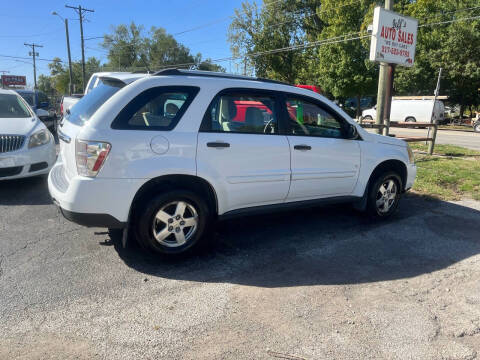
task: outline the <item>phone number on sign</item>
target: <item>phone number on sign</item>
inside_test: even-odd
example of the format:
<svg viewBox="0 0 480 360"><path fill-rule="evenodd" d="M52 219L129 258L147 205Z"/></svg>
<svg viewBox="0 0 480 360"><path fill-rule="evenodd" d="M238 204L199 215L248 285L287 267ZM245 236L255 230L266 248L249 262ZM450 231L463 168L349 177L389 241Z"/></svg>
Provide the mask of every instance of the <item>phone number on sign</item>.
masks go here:
<svg viewBox="0 0 480 360"><path fill-rule="evenodd" d="M410 56L410 54L408 50L405 50L391 47L387 46L382 46L382 53L389 53L396 56L400 56L409 58Z"/></svg>

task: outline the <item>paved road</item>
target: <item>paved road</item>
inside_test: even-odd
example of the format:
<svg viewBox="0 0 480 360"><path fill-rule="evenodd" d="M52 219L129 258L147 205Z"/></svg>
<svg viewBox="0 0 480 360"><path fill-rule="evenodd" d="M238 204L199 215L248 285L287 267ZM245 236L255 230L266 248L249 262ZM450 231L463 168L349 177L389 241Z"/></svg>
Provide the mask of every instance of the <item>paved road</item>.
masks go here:
<svg viewBox="0 0 480 360"><path fill-rule="evenodd" d="M439 130L437 134L437 143L442 144L451 144L460 146L480 151L480 133L469 132L461 131L443 130ZM427 136L427 129L411 129L391 128L391 133L401 136ZM369 129L369 131L373 131Z"/></svg>
<svg viewBox="0 0 480 360"><path fill-rule="evenodd" d="M395 219L381 224L370 223L346 207L331 207L233 220L220 224L214 236L215 247L209 252L175 261L144 255L135 246L123 250L117 239L65 221L50 202L44 179L0 182L0 359L274 359L284 353L308 359L473 359L480 353L480 204L476 202L452 203L431 201L413 196L405 198Z"/></svg>

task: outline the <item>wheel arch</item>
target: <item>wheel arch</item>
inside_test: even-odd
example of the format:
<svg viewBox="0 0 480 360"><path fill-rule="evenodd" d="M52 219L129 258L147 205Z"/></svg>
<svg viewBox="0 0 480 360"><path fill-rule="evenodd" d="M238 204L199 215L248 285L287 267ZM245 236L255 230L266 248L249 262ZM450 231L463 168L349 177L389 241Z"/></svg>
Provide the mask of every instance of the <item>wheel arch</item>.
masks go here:
<svg viewBox="0 0 480 360"><path fill-rule="evenodd" d="M129 218L135 212L136 208L147 200L153 193L161 191L161 189L165 190L172 189L183 189L192 191L200 195L206 196L208 207L213 210L215 215L218 213L218 204L217 195L212 185L206 180L200 177L192 175L175 174L173 175L166 175L153 178L144 183L137 191L131 204Z"/></svg>
<svg viewBox="0 0 480 360"><path fill-rule="evenodd" d="M408 174L406 165L403 161L395 159L390 159L382 162L377 165L372 172L369 179L367 189L368 190L373 179L374 179L381 174L388 171L392 171L396 172L400 176L402 183L402 192L404 191L406 184Z"/></svg>

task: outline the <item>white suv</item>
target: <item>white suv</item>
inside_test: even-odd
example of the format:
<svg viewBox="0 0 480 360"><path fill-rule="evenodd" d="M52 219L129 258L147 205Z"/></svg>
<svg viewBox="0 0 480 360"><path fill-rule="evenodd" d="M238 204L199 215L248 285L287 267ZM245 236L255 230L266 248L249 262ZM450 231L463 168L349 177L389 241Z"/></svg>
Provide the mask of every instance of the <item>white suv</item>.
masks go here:
<svg viewBox="0 0 480 360"><path fill-rule="evenodd" d="M330 202L350 202L377 218L386 218L396 210L401 194L413 185L416 173L412 151L403 140L367 133L335 104L323 97L310 91L274 81L215 73L169 69L152 75L124 74L101 78L101 82L79 102L65 118L58 131L61 151L58 162L49 174L49 191L66 218L83 225L99 227L124 228L124 234L134 235L143 247L161 253L180 253L206 242L208 225L216 219L253 212L274 210Z"/></svg>

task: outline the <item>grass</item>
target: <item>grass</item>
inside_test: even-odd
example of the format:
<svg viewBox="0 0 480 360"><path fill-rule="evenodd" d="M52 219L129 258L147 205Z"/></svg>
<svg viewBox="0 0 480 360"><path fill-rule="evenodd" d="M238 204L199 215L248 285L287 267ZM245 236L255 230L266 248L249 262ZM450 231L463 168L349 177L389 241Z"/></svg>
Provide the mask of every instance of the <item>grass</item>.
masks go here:
<svg viewBox="0 0 480 360"><path fill-rule="evenodd" d="M415 152L415 156L417 167L417 177L413 189L414 192L424 195L427 195L445 200L459 200L463 198L472 198L476 200L480 200L480 151L476 151L453 145L436 145L433 157L419 152L426 152L428 147L423 143L411 143L410 145Z"/></svg>
<svg viewBox="0 0 480 360"><path fill-rule="evenodd" d="M460 130L468 132L472 132L474 131L472 126L470 125L439 125L439 129L445 129L456 130Z"/></svg>
<svg viewBox="0 0 480 360"><path fill-rule="evenodd" d="M476 156L480 156L480 151L473 150L458 146L450 145L436 144L434 148L434 154L447 156L462 157ZM425 142L413 142L409 143L410 147L414 150L425 152L429 151L428 150L428 145L425 144Z"/></svg>

